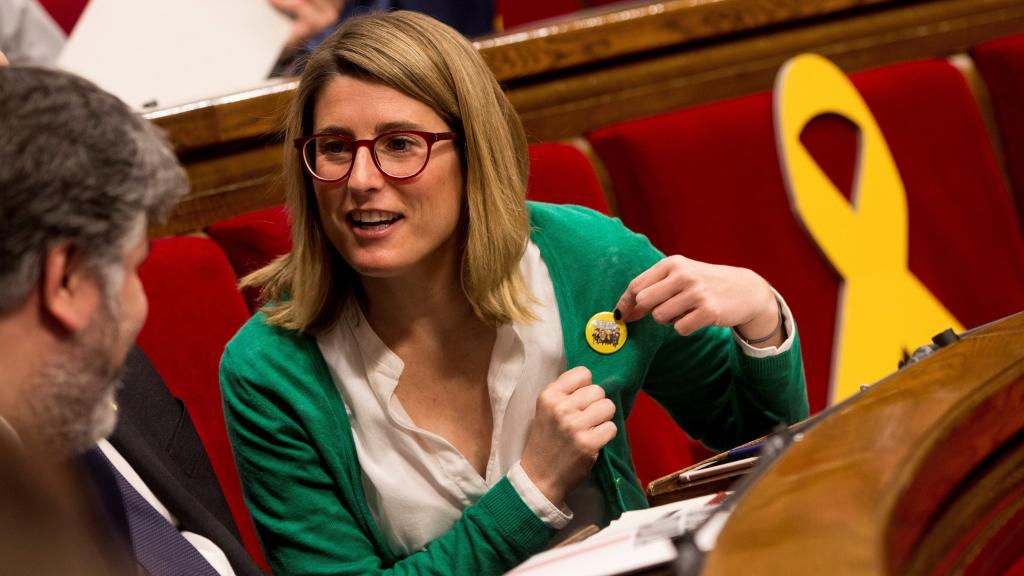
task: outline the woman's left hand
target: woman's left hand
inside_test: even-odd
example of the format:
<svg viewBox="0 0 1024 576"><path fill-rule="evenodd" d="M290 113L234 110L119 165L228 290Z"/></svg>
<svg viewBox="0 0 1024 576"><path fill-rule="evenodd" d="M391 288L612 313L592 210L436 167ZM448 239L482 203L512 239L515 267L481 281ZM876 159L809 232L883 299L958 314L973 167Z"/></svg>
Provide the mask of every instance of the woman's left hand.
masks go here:
<svg viewBox="0 0 1024 576"><path fill-rule="evenodd" d="M659 323L673 326L678 333L685 336L707 326L735 327L745 339L760 339L772 333L779 321L778 303L768 282L750 269L705 263L675 255L664 258L632 280L620 298L616 307L625 322L636 321L649 313ZM780 330L770 340L763 342L762 346L780 345L784 337Z"/></svg>

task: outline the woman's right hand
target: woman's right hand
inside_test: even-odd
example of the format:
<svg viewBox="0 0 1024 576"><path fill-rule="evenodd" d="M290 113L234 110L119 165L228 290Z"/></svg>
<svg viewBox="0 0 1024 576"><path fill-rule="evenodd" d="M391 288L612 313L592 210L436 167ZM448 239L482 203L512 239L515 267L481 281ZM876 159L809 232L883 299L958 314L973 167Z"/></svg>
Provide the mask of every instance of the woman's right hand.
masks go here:
<svg viewBox="0 0 1024 576"><path fill-rule="evenodd" d="M583 481L597 459L599 450L615 437L617 428L612 419L616 408L614 403L605 397L604 389L592 383L590 371L584 367L577 367L563 373L556 381L546 386L537 399L535 416L529 432L521 461L522 469L549 501L556 505L563 503L568 492Z"/></svg>

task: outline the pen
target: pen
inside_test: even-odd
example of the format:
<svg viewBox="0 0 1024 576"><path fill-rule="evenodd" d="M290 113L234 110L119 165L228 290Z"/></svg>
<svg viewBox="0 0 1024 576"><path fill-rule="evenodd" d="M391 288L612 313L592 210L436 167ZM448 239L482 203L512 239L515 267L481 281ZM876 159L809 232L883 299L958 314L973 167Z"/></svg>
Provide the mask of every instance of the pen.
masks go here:
<svg viewBox="0 0 1024 576"><path fill-rule="evenodd" d="M759 455L761 448L761 442L739 447L719 454L713 458L691 468L688 472L693 472L718 466L722 464L742 459Z"/></svg>
<svg viewBox="0 0 1024 576"><path fill-rule="evenodd" d="M724 461L733 461L759 455L761 448L761 443L753 444L739 447L728 451Z"/></svg>
<svg viewBox="0 0 1024 576"><path fill-rule="evenodd" d="M724 476L744 470L753 466L756 461L756 456L744 459L732 461L717 465L697 470L693 470L679 474L678 479L683 482L690 482L714 476Z"/></svg>

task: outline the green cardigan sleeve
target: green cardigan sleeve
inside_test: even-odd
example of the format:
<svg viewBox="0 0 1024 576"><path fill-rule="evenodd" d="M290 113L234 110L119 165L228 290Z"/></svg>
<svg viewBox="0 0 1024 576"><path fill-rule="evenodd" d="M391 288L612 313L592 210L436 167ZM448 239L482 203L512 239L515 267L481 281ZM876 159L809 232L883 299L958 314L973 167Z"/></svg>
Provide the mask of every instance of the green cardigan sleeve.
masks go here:
<svg viewBox="0 0 1024 576"><path fill-rule="evenodd" d="M689 435L713 449L720 450L729 448L766 434L777 424L791 424L809 416L805 380L800 349L799 336L794 327L793 342L788 350L774 356L758 358L747 355L734 339L730 327L706 327L686 337L678 335L671 326L658 326L662 333L660 345L653 356L642 388L662 405ZM637 260L650 265L664 257L644 236L628 232Z"/></svg>
<svg viewBox="0 0 1024 576"><path fill-rule="evenodd" d="M295 352L281 342L272 343L235 338L221 360L221 378L227 424L246 499L271 566L276 574L300 575L389 574L501 574L544 547L553 533L524 503L507 479L503 479L471 506L448 532L431 543L426 549L398 560L388 549L367 508L350 428L340 396L334 388L321 358Z"/></svg>
<svg viewBox="0 0 1024 576"><path fill-rule="evenodd" d="M780 423L791 424L807 417L808 409L798 336L794 334L794 341L789 350L775 356L760 358L749 357L734 340L729 328L707 327L684 339L672 332L655 356L644 387L691 436L713 449L726 449L761 436Z"/></svg>
<svg viewBox="0 0 1024 576"><path fill-rule="evenodd" d="M586 345L580 329L594 312L611 308L633 278L666 256L644 236L630 231L620 221L584 208L530 202L534 236L549 267L558 294L568 366L585 365L592 370L594 377L627 412L638 389L648 392L694 438L715 449L726 449L769 432L778 423L792 423L807 417L808 410L798 334L789 350L769 358L749 357L733 339L729 328L707 327L683 338L670 326L659 325L649 316L628 325L629 341L618 353L606 356L594 353Z"/></svg>

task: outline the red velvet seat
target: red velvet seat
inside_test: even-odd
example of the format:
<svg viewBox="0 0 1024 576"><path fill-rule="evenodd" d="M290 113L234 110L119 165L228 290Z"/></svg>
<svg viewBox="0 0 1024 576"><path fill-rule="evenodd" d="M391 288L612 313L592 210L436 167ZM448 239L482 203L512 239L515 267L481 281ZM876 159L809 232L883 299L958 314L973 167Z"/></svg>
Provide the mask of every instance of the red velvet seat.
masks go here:
<svg viewBox="0 0 1024 576"><path fill-rule="evenodd" d="M529 146L530 168L527 195L528 199L544 202L581 205L606 214L610 213L606 197L595 172L587 157L578 149L571 145L559 143L542 143Z"/></svg>
<svg viewBox="0 0 1024 576"><path fill-rule="evenodd" d="M581 9L583 5L581 0L551 0L544 2L524 2L520 0L496 0L496 14L500 17L503 29L512 28L540 20L574 12Z"/></svg>
<svg viewBox="0 0 1024 576"><path fill-rule="evenodd" d="M701 260L748 267L761 273L785 296L800 326L811 410L817 413L827 402L839 279L794 218L783 184L774 137L771 94L763 93L604 128L588 136L612 177L621 217L628 226L647 234L663 250ZM965 326L975 326L1024 308L1024 245L974 99L960 73L946 62L929 60L891 66L853 75L853 80L876 117L904 181L909 211L909 268ZM849 190L856 147L842 122L824 120L805 129L804 142L839 187Z"/></svg>
<svg viewBox="0 0 1024 576"><path fill-rule="evenodd" d="M248 551L262 566L266 566L244 501L224 422L219 382L219 361L225 345L249 317L245 303L235 287L235 276L223 253L212 240L201 237L173 237L153 241L149 256L139 270L149 302L149 315L137 341L173 394L184 402L194 422Z"/></svg>
<svg viewBox="0 0 1024 576"><path fill-rule="evenodd" d="M1024 228L1024 104L1024 33L1013 36L980 44L971 52L977 67L987 86L997 124L1010 185L1014 193L1019 224Z"/></svg>
<svg viewBox="0 0 1024 576"><path fill-rule="evenodd" d="M206 232L221 248L227 256L238 278L242 278L248 274L262 267L275 258L291 250L291 231L286 209L279 205L240 215L214 224L208 227ZM250 312L258 308L258 291L246 288L244 295Z"/></svg>
<svg viewBox="0 0 1024 576"><path fill-rule="evenodd" d="M516 0L497 0L495 6L497 15L500 17L503 30L541 20L555 17L602 5L615 3L623 0L548 0L543 2Z"/></svg>

